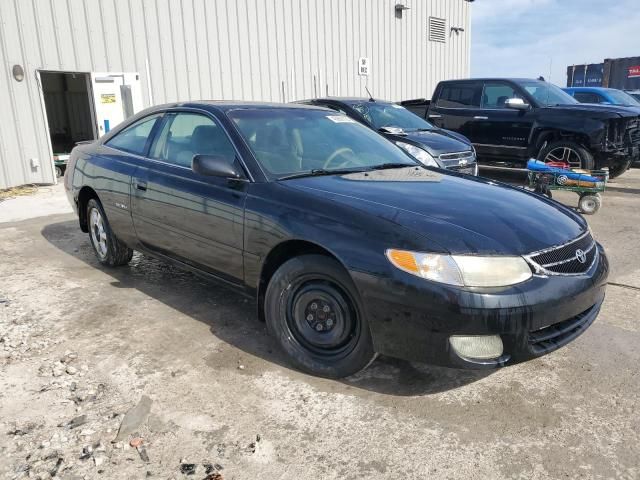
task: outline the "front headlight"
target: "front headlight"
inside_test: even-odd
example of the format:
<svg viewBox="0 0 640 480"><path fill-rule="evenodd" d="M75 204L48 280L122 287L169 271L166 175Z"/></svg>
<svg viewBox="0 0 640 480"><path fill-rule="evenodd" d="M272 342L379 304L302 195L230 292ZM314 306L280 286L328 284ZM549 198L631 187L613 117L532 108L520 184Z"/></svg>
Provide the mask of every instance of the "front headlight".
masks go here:
<svg viewBox="0 0 640 480"><path fill-rule="evenodd" d="M397 145L416 159L421 163L426 166L439 167L438 163L433 156L426 151L420 148L406 142L396 141L396 145Z"/></svg>
<svg viewBox="0 0 640 480"><path fill-rule="evenodd" d="M387 249L386 255L390 262L396 267L408 273L430 280L455 286L478 287L500 287L512 285L523 282L532 276L531 268L523 258L518 256L489 256L449 255L413 252L393 249Z"/></svg>

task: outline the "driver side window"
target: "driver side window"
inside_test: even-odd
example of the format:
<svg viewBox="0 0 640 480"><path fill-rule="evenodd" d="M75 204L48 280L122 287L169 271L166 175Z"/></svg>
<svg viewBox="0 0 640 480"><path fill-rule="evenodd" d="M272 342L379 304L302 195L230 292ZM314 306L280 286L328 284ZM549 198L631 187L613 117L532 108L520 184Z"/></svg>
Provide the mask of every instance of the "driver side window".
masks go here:
<svg viewBox="0 0 640 480"><path fill-rule="evenodd" d="M598 95L593 93L587 92L576 92L573 97L581 103L602 103L602 98Z"/></svg>

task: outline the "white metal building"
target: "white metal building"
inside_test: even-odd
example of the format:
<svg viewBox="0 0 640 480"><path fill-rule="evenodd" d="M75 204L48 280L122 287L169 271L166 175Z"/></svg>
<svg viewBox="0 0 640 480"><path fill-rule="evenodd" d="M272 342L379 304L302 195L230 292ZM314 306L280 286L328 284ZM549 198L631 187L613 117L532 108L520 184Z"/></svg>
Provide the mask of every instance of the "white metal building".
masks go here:
<svg viewBox="0 0 640 480"><path fill-rule="evenodd" d="M155 104L190 99L220 99L286 101L329 95L365 96L365 84L376 97L395 100L430 96L438 80L469 76L470 4L467 0L13 0L0 0L0 106L0 188L30 183L55 183L53 155L68 152L76 141L96 138L139 109Z"/></svg>

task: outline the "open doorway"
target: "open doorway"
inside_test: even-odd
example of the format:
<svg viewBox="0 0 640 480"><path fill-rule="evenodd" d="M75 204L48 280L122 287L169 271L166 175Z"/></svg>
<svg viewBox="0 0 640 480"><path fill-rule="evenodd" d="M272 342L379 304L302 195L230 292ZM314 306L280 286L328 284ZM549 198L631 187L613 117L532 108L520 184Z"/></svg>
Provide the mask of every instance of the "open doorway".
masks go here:
<svg viewBox="0 0 640 480"><path fill-rule="evenodd" d="M40 71L40 76L54 162L57 176L61 176L64 172L69 154L77 142L97 139L90 89L90 77L88 73L53 72Z"/></svg>

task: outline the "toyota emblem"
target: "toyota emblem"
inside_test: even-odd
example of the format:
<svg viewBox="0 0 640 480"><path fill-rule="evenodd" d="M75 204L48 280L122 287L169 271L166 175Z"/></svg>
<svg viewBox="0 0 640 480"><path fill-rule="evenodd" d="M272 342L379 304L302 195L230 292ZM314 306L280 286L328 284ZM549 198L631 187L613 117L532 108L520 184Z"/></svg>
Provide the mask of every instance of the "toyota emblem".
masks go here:
<svg viewBox="0 0 640 480"><path fill-rule="evenodd" d="M577 249L575 253L576 257L577 260L582 264L586 263L587 258L586 254L583 250L579 249Z"/></svg>

